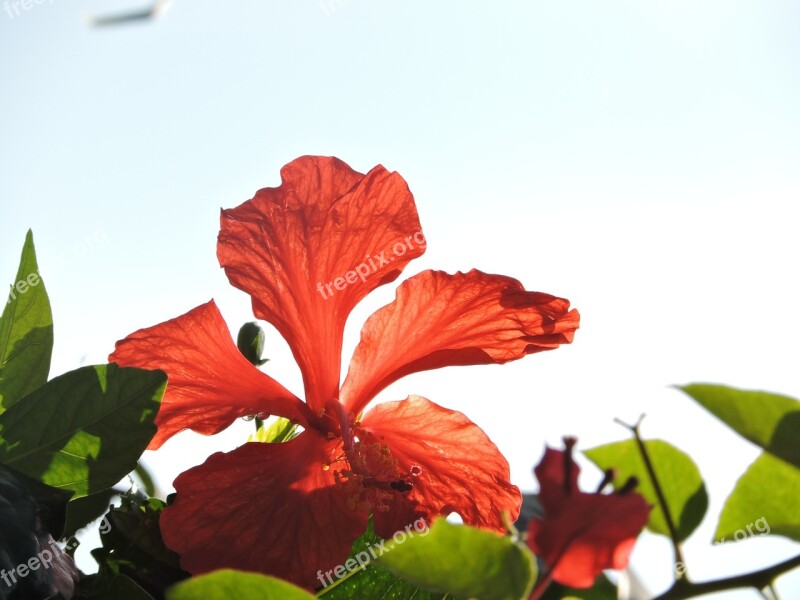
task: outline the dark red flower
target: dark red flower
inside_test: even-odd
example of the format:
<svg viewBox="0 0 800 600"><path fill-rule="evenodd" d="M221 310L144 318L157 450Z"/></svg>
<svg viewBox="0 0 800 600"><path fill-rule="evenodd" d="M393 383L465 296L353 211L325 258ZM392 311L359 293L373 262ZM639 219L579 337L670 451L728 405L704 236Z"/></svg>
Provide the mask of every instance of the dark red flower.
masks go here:
<svg viewBox="0 0 800 600"><path fill-rule="evenodd" d="M283 167L281 187L263 189L239 207L222 211L217 255L231 283L251 296L255 315L273 324L287 340L301 369L305 388L305 403L247 361L237 349L213 300L169 322L136 332L120 342L109 359L119 364L162 368L170 376L151 449L185 428L208 434L219 432L241 415L283 415L305 429L298 437L280 444L248 443L227 454L218 453L176 479L177 500L160 517L166 544L180 554L183 567L194 573L225 567L268 572L314 588L317 570L340 565L373 513L377 533L385 538L417 519L458 512L468 524L502 531L501 511L519 514L520 492L510 483L508 463L480 428L462 415L417 396L381 404L361 416L363 410L379 391L406 374L452 365L502 363L570 342L580 321L564 299L525 290L516 279L474 271L452 275L425 270L399 286L395 300L372 315L364 326L344 383L339 387L344 324L353 307L373 288L396 279L408 262L424 253L425 245L412 195L401 177L378 166L363 176L336 158L302 157Z"/></svg>
<svg viewBox="0 0 800 600"><path fill-rule="evenodd" d="M528 546L547 566L553 579L560 584L575 588L590 588L603 569L622 569L627 566L630 554L637 538L648 521L651 508L639 494L629 491L630 485L626 485L626 489L610 494L580 492L577 484L579 468L571 459L575 438L565 438L566 452L547 447L543 458L534 471L540 485L539 499L545 513L542 519L531 519L528 526Z"/></svg>

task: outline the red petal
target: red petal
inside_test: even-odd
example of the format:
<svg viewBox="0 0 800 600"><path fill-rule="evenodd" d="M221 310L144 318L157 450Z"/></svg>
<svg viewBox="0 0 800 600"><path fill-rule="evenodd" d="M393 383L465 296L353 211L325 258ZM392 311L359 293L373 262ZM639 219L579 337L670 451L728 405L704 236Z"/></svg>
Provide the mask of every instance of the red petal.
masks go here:
<svg viewBox="0 0 800 600"><path fill-rule="evenodd" d="M306 400L314 410L321 410L327 401L338 397L344 324L352 308L372 289L397 277L409 261L424 252L424 243L412 195L401 177L378 166L365 175L355 172L337 158L301 157L281 169L281 187L261 189L253 199L236 208L222 211L218 248L218 258L232 284L251 295L255 316L273 323L288 342L304 376ZM381 265L377 257L385 254L386 263Z"/></svg>
<svg viewBox="0 0 800 600"><path fill-rule="evenodd" d="M159 522L166 545L180 555L182 567L194 574L225 568L255 571L277 576L309 588L319 587L322 583L317 577L317 569L325 571L343 563L348 556L352 543L366 528L368 517L366 512L348 508L345 487L334 482L333 469L324 470L336 453L341 453L341 442L328 440L312 430L307 430L291 441L273 444L249 443L227 454L215 453L205 463L182 474L175 480L176 502L164 510Z"/></svg>
<svg viewBox="0 0 800 600"><path fill-rule="evenodd" d="M539 499L544 509L548 515L554 515L561 511L570 495L580 493L578 487L579 466L573 462L570 472L569 484L565 483L566 476L565 461L568 454L563 451L546 447L544 456L534 470L535 475L540 484Z"/></svg>
<svg viewBox="0 0 800 600"><path fill-rule="evenodd" d="M172 436L186 428L207 435L218 433L240 416L262 413L280 415L306 425L308 408L298 399L277 382L257 369L245 359L233 343L228 328L213 300L179 317L149 328L140 330L117 342L115 350L108 359L122 366L164 370L168 376L168 384L156 421L159 430L148 448L156 449Z"/></svg>
<svg viewBox="0 0 800 600"><path fill-rule="evenodd" d="M407 499L388 513L375 513L376 533L387 538L422 515L429 520L436 516L457 512L467 524L500 531L504 530L501 511L509 511L512 522L518 517L521 504L520 490L510 483L509 466L502 454L481 429L461 413L446 409L418 396L411 396L405 401L381 403L366 413L358 432L368 432L377 441L388 446L402 473L420 470L418 475L406 478L413 484L412 490L395 496Z"/></svg>
<svg viewBox="0 0 800 600"><path fill-rule="evenodd" d="M528 529L528 543L532 551L545 562L552 571L554 580L563 585L578 588L590 588L602 570L625 568L636 539L648 521L650 508L640 495L634 493L623 495L617 494L607 495L579 493L569 497L557 515L546 514L542 521L531 520Z"/></svg>
<svg viewBox="0 0 800 600"><path fill-rule="evenodd" d="M410 373L454 365L470 365L507 362L538 351L553 349L564 343L570 343L580 322L577 310L569 311L569 301L542 293L526 291L516 279L474 271L452 275L437 271L426 271L407 280L398 288L395 300L372 315L363 326L361 340L355 351L340 398L351 413L358 414L375 395L389 384Z"/></svg>

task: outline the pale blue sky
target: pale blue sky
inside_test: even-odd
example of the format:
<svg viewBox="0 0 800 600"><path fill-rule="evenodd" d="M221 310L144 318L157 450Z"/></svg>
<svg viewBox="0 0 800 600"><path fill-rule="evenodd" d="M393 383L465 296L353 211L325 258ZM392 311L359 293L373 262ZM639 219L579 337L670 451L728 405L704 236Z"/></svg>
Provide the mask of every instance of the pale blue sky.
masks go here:
<svg viewBox="0 0 800 600"><path fill-rule="evenodd" d="M709 485L712 507L700 531L686 546L692 576L701 579L765 565L797 552L797 544L763 539L708 550L716 515L734 482L757 452L666 385L701 380L800 394L795 346L800 330L796 229L793 206L800 198L800 4L788 1L531 2L333 1L240 2L177 1L158 23L98 31L85 27L82 16L138 5L134 2L47 0L13 17L0 11L0 276L11 281L27 227L34 230L42 273L52 299L57 333L53 375L87 362L102 362L116 339L216 297L232 329L250 318L247 298L229 287L214 258L219 208L238 205L261 187L278 184L280 166L302 154L333 154L364 172L379 162L404 175L416 197L429 251L407 269L483 270L517 276L527 287L569 297L584 315L574 346L500 367L458 369L415 375L392 386L380 397L394 400L414 392L464 412L483 427L508 456L516 484L533 490L531 471L545 444L575 433L583 448L626 437L611 418L633 419L647 411L646 434L668 439L694 456ZM667 585L669 549L663 539L645 539L634 560L654 590ZM270 330L268 371L298 393L303 387L286 345ZM162 484L200 459L180 437L164 448ZM392 284L369 297L348 322L348 353L366 316L394 296ZM797 574L783 584L786 598L800 590ZM223 437L228 449L242 441L239 428ZM220 442L191 442L207 453ZM586 468L589 487L599 475ZM747 592L724 597L755 598Z"/></svg>

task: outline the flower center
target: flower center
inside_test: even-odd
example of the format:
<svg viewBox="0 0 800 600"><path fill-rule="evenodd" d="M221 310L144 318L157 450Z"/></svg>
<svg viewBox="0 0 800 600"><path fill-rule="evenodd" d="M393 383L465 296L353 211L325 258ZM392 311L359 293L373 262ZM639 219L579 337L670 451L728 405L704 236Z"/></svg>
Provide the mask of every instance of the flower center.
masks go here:
<svg viewBox="0 0 800 600"><path fill-rule="evenodd" d="M414 488L409 475L419 475L412 470L405 474L399 467L396 459L386 445L372 439L367 433L363 440L355 437L351 448L345 448L344 467L333 472L337 482L345 486L349 493L348 504L352 509L361 508L374 511L384 512L390 509L396 494L406 494Z"/></svg>
<svg viewBox="0 0 800 600"><path fill-rule="evenodd" d="M360 429L359 425L336 399L327 403L323 413L332 413L338 421L339 433L327 432L328 439L341 438L343 453L331 463L323 465L323 470L334 468L333 474L337 484L344 486L348 493L348 505L352 510L356 508L383 512L388 511L396 495L410 492L414 486L411 479L419 476L423 469L414 464L405 474L398 464L397 459L393 456L388 446L375 439L375 435Z"/></svg>

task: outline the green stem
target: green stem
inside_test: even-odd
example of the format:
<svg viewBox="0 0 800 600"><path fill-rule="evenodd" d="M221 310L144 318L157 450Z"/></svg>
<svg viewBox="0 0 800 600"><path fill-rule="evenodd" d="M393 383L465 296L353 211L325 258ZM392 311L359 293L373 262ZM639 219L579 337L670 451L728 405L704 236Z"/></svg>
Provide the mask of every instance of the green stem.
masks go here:
<svg viewBox="0 0 800 600"><path fill-rule="evenodd" d="M322 597L322 596L353 576L369 567L374 561L368 558L359 568L349 571L341 577L339 577L329 585L325 586L321 589L317 590L317 597ZM391 550L396 546L394 543L386 543L383 547L382 551L378 554L378 557Z"/></svg>
<svg viewBox="0 0 800 600"><path fill-rule="evenodd" d="M321 597L325 594L329 592L336 587L344 582L352 576L359 572L359 571L363 569L357 569L349 572L345 575L338 578L330 584L317 591L317 597ZM370 560L364 564L369 565Z"/></svg>
<svg viewBox="0 0 800 600"><path fill-rule="evenodd" d="M668 590L654 600L682 600L706 594L740 588L753 588L757 590L762 590L771 586L774 579L786 572L800 566L800 554L794 557L773 566L746 574L706 582L698 583L693 583L686 580L679 580Z"/></svg>

